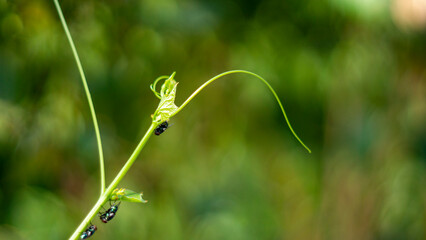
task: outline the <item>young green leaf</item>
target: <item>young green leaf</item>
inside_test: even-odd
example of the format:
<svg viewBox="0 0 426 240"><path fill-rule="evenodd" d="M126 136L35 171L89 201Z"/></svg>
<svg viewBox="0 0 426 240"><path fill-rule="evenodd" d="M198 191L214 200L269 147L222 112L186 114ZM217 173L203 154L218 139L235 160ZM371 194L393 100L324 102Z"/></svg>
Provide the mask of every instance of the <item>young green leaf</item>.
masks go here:
<svg viewBox="0 0 426 240"><path fill-rule="evenodd" d="M164 83L161 88L160 94L155 89L157 82L165 78L164 76L157 78L151 86L151 89L158 98L160 98L160 102L156 110L152 116L153 121L159 124L163 122L168 121L178 108L174 103L176 95L177 82L174 79L175 71Z"/></svg>
<svg viewBox="0 0 426 240"><path fill-rule="evenodd" d="M115 201L124 201L131 202L146 203L147 201L142 198L143 194L143 193L134 192L134 191L124 188L119 188L121 189L115 188L117 189L114 189L110 197L110 200Z"/></svg>

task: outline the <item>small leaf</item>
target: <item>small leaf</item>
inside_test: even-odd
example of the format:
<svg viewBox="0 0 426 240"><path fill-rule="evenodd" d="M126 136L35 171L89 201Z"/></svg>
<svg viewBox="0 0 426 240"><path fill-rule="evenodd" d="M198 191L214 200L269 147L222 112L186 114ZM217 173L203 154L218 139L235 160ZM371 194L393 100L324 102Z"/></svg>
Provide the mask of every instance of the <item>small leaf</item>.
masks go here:
<svg viewBox="0 0 426 240"><path fill-rule="evenodd" d="M122 201L133 202L146 203L147 201L142 198L143 194L143 193L134 192L134 191L124 188L119 188L121 189L115 188L117 189L114 189L110 197L110 200L115 201Z"/></svg>
<svg viewBox="0 0 426 240"><path fill-rule="evenodd" d="M161 99L159 104L156 110L152 116L154 122L161 123L169 120L170 118L175 112L178 108L175 104L174 101L175 101L177 84L178 84L174 79L175 71L164 83L161 88L161 90L159 94ZM158 98L158 94L155 90L155 87L156 81L155 84L150 86L152 87L151 88Z"/></svg>

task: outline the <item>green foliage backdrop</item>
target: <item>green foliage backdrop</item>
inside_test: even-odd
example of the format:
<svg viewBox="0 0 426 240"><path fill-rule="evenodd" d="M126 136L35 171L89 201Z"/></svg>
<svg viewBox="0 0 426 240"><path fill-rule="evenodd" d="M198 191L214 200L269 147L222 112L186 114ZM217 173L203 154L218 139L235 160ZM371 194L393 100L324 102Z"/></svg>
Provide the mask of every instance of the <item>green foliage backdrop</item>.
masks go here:
<svg viewBox="0 0 426 240"><path fill-rule="evenodd" d="M268 80L281 98L296 132L314 152L309 155L291 135L272 96L264 85L248 76L230 76L212 85L171 121L174 125L159 137L152 137L134 166L123 180L126 187L143 190L147 204L122 203L115 219L106 225L96 220L99 229L92 239L223 239L390 239L426 239L426 226L426 8L421 0L327 0L271 0L229 1L161 0L77 1L60 1L82 61L97 112L105 153L107 184L115 176L150 124L150 115L159 103L148 87L156 77L177 72L175 78L179 83L176 103L180 104L203 82L216 74L233 69L244 69L257 73ZM52 1L0 0L0 239L65 239L70 235L93 205L99 195L99 176L96 141L89 110L73 57ZM403 2L419 2L417 9L406 7Z"/></svg>

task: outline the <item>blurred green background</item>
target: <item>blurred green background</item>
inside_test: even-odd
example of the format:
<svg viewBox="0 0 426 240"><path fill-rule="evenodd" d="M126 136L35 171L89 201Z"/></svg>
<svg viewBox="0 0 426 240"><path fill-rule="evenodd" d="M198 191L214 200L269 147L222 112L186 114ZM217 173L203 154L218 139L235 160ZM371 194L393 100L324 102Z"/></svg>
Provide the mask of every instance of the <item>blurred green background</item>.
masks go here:
<svg viewBox="0 0 426 240"><path fill-rule="evenodd" d="M113 179L147 129L158 101L148 87L156 77L177 72L178 89L177 104L181 103L200 85L212 76L231 69L245 69L259 74L268 80L281 98L295 130L314 153L308 154L291 135L273 97L261 82L247 75L230 76L211 85L170 122L175 124L160 137L153 136L120 186L143 192L148 204L123 203L115 219L106 225L95 219L98 230L92 239L234 239L387 239L426 239L426 0L271 0L197 1L193 0L99 1L65 1L60 1L83 64L96 108L105 151L107 184ZM96 201L99 193L98 158L94 131L78 71L52 1L0 0L0 239L63 239L68 238Z"/></svg>

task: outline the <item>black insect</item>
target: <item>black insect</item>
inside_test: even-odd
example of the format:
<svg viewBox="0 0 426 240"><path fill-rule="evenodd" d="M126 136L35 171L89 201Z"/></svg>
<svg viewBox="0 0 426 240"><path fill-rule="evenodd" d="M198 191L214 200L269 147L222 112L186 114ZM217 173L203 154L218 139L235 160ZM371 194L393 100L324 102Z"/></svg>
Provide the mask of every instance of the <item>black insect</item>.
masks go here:
<svg viewBox="0 0 426 240"><path fill-rule="evenodd" d="M97 229L96 225L92 225L90 226L81 234L80 239L86 239L90 237L94 234Z"/></svg>
<svg viewBox="0 0 426 240"><path fill-rule="evenodd" d="M100 213L100 220L105 223L113 219L116 214L116 213L121 202L117 203L119 204L112 204L110 208L104 212L102 213Z"/></svg>
<svg viewBox="0 0 426 240"><path fill-rule="evenodd" d="M169 126L168 122L166 121L162 123L158 126L157 127L155 130L155 135L157 135L157 136L163 133Z"/></svg>

